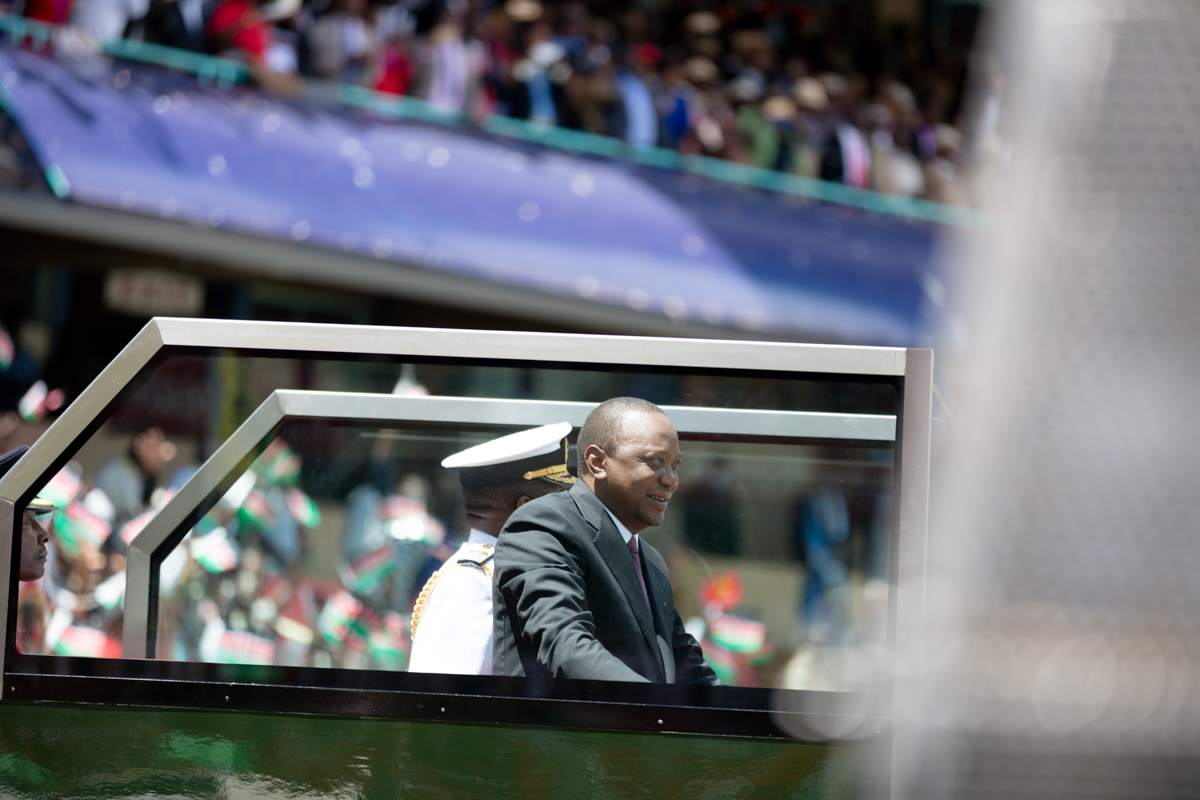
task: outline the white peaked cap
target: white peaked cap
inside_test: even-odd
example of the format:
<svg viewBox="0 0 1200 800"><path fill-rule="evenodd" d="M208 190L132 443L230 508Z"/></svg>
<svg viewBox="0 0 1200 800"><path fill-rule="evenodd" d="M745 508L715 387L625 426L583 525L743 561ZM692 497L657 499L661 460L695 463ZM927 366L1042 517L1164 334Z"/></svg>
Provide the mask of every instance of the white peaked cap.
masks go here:
<svg viewBox="0 0 1200 800"><path fill-rule="evenodd" d="M567 422L560 422L522 431L501 437L472 447L447 457L440 464L445 468L479 467L505 463L554 452L562 448L562 440L572 431L572 425Z"/></svg>
<svg viewBox="0 0 1200 800"><path fill-rule="evenodd" d="M572 425L565 421L518 432L483 443L447 457L440 463L446 468L458 470L463 487L492 485L535 478L540 478L567 485L575 481L567 472L565 438L571 433Z"/></svg>

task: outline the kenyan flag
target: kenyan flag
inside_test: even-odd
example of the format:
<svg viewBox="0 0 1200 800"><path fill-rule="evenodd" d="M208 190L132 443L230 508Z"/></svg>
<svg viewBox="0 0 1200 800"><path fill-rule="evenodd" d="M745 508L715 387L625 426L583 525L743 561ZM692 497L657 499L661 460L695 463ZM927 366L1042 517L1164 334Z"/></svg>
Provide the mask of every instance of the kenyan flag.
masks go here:
<svg viewBox="0 0 1200 800"><path fill-rule="evenodd" d="M369 594L377 588L396 566L396 550L390 545L385 545L376 550L369 552L342 570L343 584L352 592L359 594Z"/></svg>
<svg viewBox="0 0 1200 800"><path fill-rule="evenodd" d="M321 517L319 510L314 502L300 489L294 487L287 490L287 506L290 512L300 525L310 529L315 529L320 525Z"/></svg>
<svg viewBox="0 0 1200 800"><path fill-rule="evenodd" d="M123 570L112 575L97 586L93 592L93 597L100 606L108 609L117 608L121 603L124 597L126 584L126 574Z"/></svg>
<svg viewBox="0 0 1200 800"><path fill-rule="evenodd" d="M232 570L238 564L238 554L234 544L230 540L225 528L219 527L210 533L191 539L190 552L193 558L203 566L209 573L218 574Z"/></svg>
<svg viewBox="0 0 1200 800"><path fill-rule="evenodd" d="M61 509L66 507L81 494L83 487L82 477L68 466L61 470L43 487L38 496Z"/></svg>
<svg viewBox="0 0 1200 800"><path fill-rule="evenodd" d="M59 655L104 658L121 658L121 646L119 642L107 636L101 631L90 628L74 625L69 625L61 634L54 646L54 652Z"/></svg>
<svg viewBox="0 0 1200 800"><path fill-rule="evenodd" d="M709 636L714 642L731 651L742 653L754 653L760 650L765 642L766 626L762 623L729 615L723 615L711 621L709 628Z"/></svg>
<svg viewBox="0 0 1200 800"><path fill-rule="evenodd" d="M390 496L382 505L380 511L380 518L387 521L414 515L423 516L427 514L426 506L422 501L400 496Z"/></svg>
<svg viewBox="0 0 1200 800"><path fill-rule="evenodd" d="M240 522L248 526L262 530L266 529L273 525L276 519L275 513L268 504L265 494L260 489L255 489L250 492L245 501L238 510L238 518Z"/></svg>
<svg viewBox="0 0 1200 800"><path fill-rule="evenodd" d="M723 684L734 686L739 685L739 675L744 659L737 654L717 644L711 640L705 640L701 642L705 659Z"/></svg>
<svg viewBox="0 0 1200 800"><path fill-rule="evenodd" d="M42 420L46 414L61 407L65 398L64 393L59 389L49 390L45 382L40 380L33 384L21 398L18 403L18 412L23 419L30 422L37 422Z"/></svg>
<svg viewBox="0 0 1200 800"><path fill-rule="evenodd" d="M65 513L57 514L54 523L57 536L56 541L66 555L77 558L85 544L98 548L103 544L111 532L111 525L91 512L79 502L73 501L67 508Z"/></svg>
<svg viewBox="0 0 1200 800"><path fill-rule="evenodd" d="M395 612L386 612L381 625L372 628L369 635L368 644L371 656L378 668L397 671L403 669L407 660L408 650L403 635L404 622L402 616Z"/></svg>
<svg viewBox="0 0 1200 800"><path fill-rule="evenodd" d="M294 485L299 479L301 467L301 459L283 440L277 438L268 447L259 458L256 469L269 483L276 485Z"/></svg>
<svg viewBox="0 0 1200 800"><path fill-rule="evenodd" d="M269 665L274 663L275 655L275 644L272 640L243 631L226 631L222 634L217 650L216 659L217 663L259 665Z"/></svg>
<svg viewBox="0 0 1200 800"><path fill-rule="evenodd" d="M421 541L432 546L440 544L445 540L445 528L423 510L419 512L406 514L390 519L385 523L386 529L393 538L402 541Z"/></svg>
<svg viewBox="0 0 1200 800"><path fill-rule="evenodd" d="M363 605L348 592L343 590L333 595L325 605L318 617L317 624L318 629L329 644L333 645L340 644L346 637L352 623L362 613Z"/></svg>
<svg viewBox="0 0 1200 800"><path fill-rule="evenodd" d="M699 591L701 599L705 607L716 606L723 611L727 612L738 606L742 601L745 592L740 577L736 572L727 571L703 581Z"/></svg>

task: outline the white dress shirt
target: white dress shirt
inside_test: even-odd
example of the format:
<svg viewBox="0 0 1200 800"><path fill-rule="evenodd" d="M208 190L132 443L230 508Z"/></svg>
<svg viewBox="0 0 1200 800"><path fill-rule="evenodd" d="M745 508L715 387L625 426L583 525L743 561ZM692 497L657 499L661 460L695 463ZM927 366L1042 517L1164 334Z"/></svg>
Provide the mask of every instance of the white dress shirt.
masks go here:
<svg viewBox="0 0 1200 800"><path fill-rule="evenodd" d="M640 538L636 535L632 534L615 516L608 508L601 503L607 513L616 526L627 546L631 538L638 540L637 546L640 552Z"/></svg>

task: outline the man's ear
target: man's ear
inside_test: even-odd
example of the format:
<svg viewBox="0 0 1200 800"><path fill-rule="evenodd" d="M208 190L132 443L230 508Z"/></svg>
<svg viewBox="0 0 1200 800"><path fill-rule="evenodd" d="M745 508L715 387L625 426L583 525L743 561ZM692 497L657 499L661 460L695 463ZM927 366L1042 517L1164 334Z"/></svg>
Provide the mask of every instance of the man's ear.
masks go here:
<svg viewBox="0 0 1200 800"><path fill-rule="evenodd" d="M526 495L522 495L517 499L516 503L515 508L519 508L531 500L532 498Z"/></svg>
<svg viewBox="0 0 1200 800"><path fill-rule="evenodd" d="M592 444L587 447L584 453L584 462L593 478L604 479L606 475L606 453L596 445Z"/></svg>

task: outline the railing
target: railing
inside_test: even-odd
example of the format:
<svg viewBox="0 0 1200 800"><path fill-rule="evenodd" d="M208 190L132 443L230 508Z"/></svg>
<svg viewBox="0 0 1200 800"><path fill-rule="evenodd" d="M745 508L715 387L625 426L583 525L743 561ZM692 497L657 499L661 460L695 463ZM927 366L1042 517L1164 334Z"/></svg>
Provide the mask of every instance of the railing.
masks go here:
<svg viewBox="0 0 1200 800"><path fill-rule="evenodd" d="M973 227L983 223L984 215L976 210L850 187L842 184L701 156L683 154L664 147L636 147L616 138L495 115L475 125L462 113L440 109L420 99L386 94L357 86L341 86L336 98L344 106L366 110L390 118L425 122L450 127L475 127L497 137L521 141L582 156L627 160L638 164L697 175L726 184L762 190L860 209L868 212L956 227ZM249 81L249 69L239 61L126 39L105 41L102 46L104 54L124 60L157 65L195 75L200 82L225 87ZM30 40L36 47L51 43L59 27L12 15L0 14L0 30L16 41Z"/></svg>

